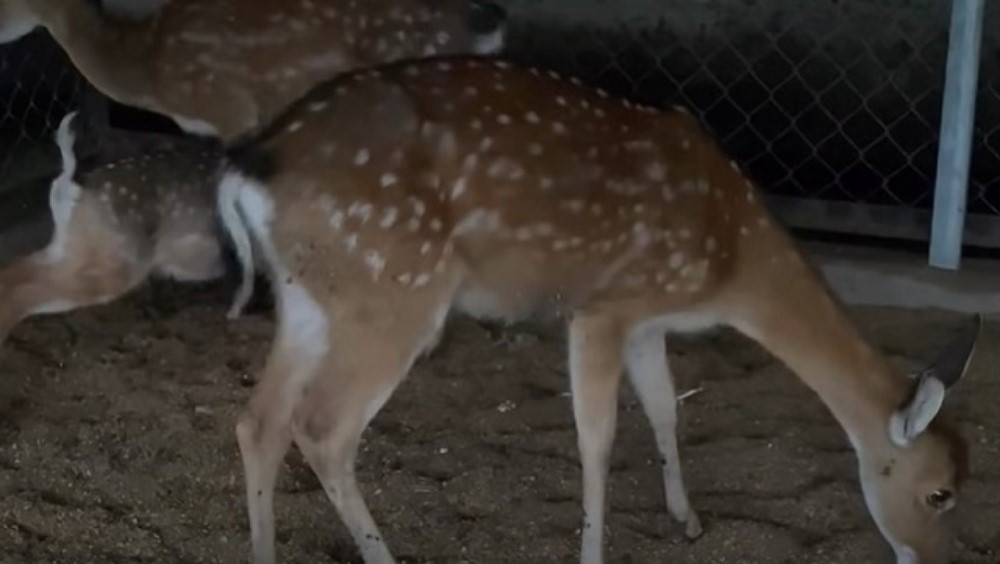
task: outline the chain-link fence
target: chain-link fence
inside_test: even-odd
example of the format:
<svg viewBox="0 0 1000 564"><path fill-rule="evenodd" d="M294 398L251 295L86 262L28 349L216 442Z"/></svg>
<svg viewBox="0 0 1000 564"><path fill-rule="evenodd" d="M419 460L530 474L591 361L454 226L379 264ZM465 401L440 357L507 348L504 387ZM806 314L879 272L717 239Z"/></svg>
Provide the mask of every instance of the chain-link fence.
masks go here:
<svg viewBox="0 0 1000 564"><path fill-rule="evenodd" d="M798 0L727 1L723 0L619 0L616 4L594 0L508 0L514 22L509 53L514 59L563 71L637 100L659 106L680 102L696 111L726 149L771 196L776 210L789 224L822 230L926 240L933 196L951 1L835 0L802 3ZM0 46L0 187L52 166L51 131L65 112L79 105L90 89L47 35L38 33L10 47ZM996 65L1000 36L1000 6L990 4L987 12L968 211L1000 225L1000 68ZM973 243L1000 248L1000 229L983 228Z"/></svg>
<svg viewBox="0 0 1000 564"><path fill-rule="evenodd" d="M794 226L877 236L927 240L933 197L951 7L949 0L919 2L843 0L803 3L796 0L762 0L755 2L675 0L608 3L523 0L513 55L517 59L554 68L654 105L682 104L697 112L726 149L767 192L780 215ZM1000 77L996 65L1000 6L988 7L969 205L970 214L988 214L987 225L1000 214ZM979 226L975 244L1000 247L1000 230ZM600 4L604 13L580 10Z"/></svg>
<svg viewBox="0 0 1000 564"><path fill-rule="evenodd" d="M980 70L980 84L976 120L976 129L973 146L973 156L969 190L970 211L974 213L987 213L993 215L1000 215L1000 64L1000 6L995 2L987 2L982 51L983 60Z"/></svg>
<svg viewBox="0 0 1000 564"><path fill-rule="evenodd" d="M15 43L0 46L0 192L49 173L57 166L55 148L52 135L62 117L69 111L79 106L88 87L61 49L43 31L29 35Z"/></svg>

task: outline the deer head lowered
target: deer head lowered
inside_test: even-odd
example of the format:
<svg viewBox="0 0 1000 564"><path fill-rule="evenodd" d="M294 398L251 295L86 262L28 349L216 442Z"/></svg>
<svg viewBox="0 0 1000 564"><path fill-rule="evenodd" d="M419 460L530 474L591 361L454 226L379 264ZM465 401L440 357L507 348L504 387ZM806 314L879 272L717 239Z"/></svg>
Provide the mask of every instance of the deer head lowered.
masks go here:
<svg viewBox="0 0 1000 564"><path fill-rule="evenodd" d="M506 33L506 13L497 5L486 0L293 0L277 2L266 0L171 0L149 19L111 18L90 0L0 0L0 43L16 40L39 26L48 30L91 84L117 102L166 115L186 132L218 137L227 142L253 132L318 83L346 71L402 59L438 53L492 54L502 49Z"/></svg>
<svg viewBox="0 0 1000 564"><path fill-rule="evenodd" d="M481 317L511 319L546 313L566 320L569 334L569 366L582 469L584 519L581 562L602 562L606 480L621 374L627 373L652 425L662 457L667 507L693 537L702 529L683 484L676 437L676 396L665 353L664 333L728 325L755 339L790 367L819 396L845 431L856 453L864 497L871 514L901 564L944 563L949 547L945 516L954 505L967 465L965 443L938 414L948 388L964 374L979 333L978 317L935 365L914 379L897 372L861 336L824 283L762 203L754 186L688 112L640 107L556 75L466 56L406 62L347 76L316 89L253 142L235 149L219 190L220 217L234 240L242 240L248 275L255 259L266 265L278 303L277 336L257 388L236 428L245 469L254 563L275 561L272 495L279 463L293 439L310 462L368 564L394 560L358 489L352 467L361 434L453 310Z"/></svg>

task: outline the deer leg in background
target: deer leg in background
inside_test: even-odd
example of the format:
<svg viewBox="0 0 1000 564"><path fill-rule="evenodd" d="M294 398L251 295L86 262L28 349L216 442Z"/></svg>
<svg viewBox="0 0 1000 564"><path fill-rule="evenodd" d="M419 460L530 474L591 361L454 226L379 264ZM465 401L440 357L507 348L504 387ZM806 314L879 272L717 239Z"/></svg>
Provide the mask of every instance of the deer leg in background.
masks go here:
<svg viewBox="0 0 1000 564"><path fill-rule="evenodd" d="M683 480L676 433L677 421L677 399L674 381L669 367L664 338L660 331L644 331L631 336L626 349L626 364L631 383L652 427L663 467L663 478L667 507L675 519L686 524L686 535L691 539L701 535L702 527L696 512L692 509Z"/></svg>

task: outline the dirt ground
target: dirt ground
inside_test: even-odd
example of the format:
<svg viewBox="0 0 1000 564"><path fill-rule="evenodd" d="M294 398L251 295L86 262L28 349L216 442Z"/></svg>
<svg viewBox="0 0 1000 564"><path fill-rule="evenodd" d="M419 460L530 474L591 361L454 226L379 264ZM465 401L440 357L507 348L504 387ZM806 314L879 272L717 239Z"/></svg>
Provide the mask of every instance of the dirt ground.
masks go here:
<svg viewBox="0 0 1000 564"><path fill-rule="evenodd" d="M224 295L217 289L157 287L115 304L59 316L32 319L20 326L0 354L0 563L244 563L248 542L239 456L232 428L268 348L272 322L260 313L231 324L223 318ZM401 562L574 562L578 547L580 485L561 330L548 326L493 327L458 318L452 321L441 349L417 367L367 432L357 472L374 515ZM707 530L692 543L666 514L652 435L630 389L624 387L609 492L609 562L691 564L736 563L889 563L889 555L863 507L846 438L816 398L757 346L727 330L695 338L670 338L671 356L680 389L705 388L682 405L682 455L689 488ZM1000 352L983 346L949 404L973 444L973 478L962 498L959 562L966 564L1000 562L1000 378L995 374ZM298 452L291 452L283 470L276 507L280 561L294 563L360 562L349 537ZM945 313L867 310L856 312L865 331L905 366L921 362L955 327L960 318ZM989 323L983 341L998 342L998 325Z"/></svg>

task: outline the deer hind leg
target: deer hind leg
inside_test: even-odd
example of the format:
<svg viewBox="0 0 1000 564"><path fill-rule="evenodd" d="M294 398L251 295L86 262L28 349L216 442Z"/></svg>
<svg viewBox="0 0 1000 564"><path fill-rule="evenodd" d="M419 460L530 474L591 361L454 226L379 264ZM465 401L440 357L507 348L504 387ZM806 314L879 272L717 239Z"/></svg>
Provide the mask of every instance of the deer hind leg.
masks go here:
<svg viewBox="0 0 1000 564"><path fill-rule="evenodd" d="M582 531L581 562L585 564L600 564L603 560L603 538L606 486L609 463L615 431L619 385L623 368L623 338L620 325L613 320L595 316L579 316L570 323L569 342L570 372L574 411L582 469L584 522Z"/></svg>
<svg viewBox="0 0 1000 564"><path fill-rule="evenodd" d="M675 386L669 366L663 334L653 331L644 331L631 336L626 347L626 365L632 386L638 397L653 430L661 458L666 501L669 510L675 519L686 524L686 535L690 538L696 538L702 534L701 523L696 513L691 507L683 480L676 434L677 418L677 403Z"/></svg>
<svg viewBox="0 0 1000 564"><path fill-rule="evenodd" d="M338 295L333 310L338 312L332 319L337 331L332 342L334 346L295 412L293 423L294 439L323 485L324 489L353 538L366 564L391 564L394 559L364 500L355 476L355 457L362 433L402 380L417 357L433 339L443 324L450 300L446 289L419 290L408 296L380 293L376 301L364 296Z"/></svg>
<svg viewBox="0 0 1000 564"><path fill-rule="evenodd" d="M237 423L236 432L244 468L248 516L251 528L252 560L253 564L273 564L276 556L274 541L273 495L279 467L291 443L291 420L295 402L329 350L329 325L327 315L302 286L296 283L276 285L280 311L276 340L258 384L248 405Z"/></svg>
<svg viewBox="0 0 1000 564"><path fill-rule="evenodd" d="M90 203L84 200L73 211L72 215L56 221L65 221L57 224L56 236L46 248L19 259L0 270L0 345L18 323L33 315L63 313L108 302L125 294L145 278L148 268L147 262L126 249L115 249L111 228L99 222L89 207Z"/></svg>
<svg viewBox="0 0 1000 564"><path fill-rule="evenodd" d="M74 134L71 125L77 112L72 112L62 119L56 133L56 143L61 155L63 169L49 187L49 210L52 216L53 230L50 242L42 249L15 261L0 271L0 345L21 320L36 314L65 312L108 301L126 292L141 278L144 265L131 262L114 248L115 233L94 210L95 204L75 181L76 157L73 150Z"/></svg>
<svg viewBox="0 0 1000 564"><path fill-rule="evenodd" d="M68 300L59 298L59 294L51 285L55 277L45 268L36 264L33 256L21 259L0 271L0 346L4 342L19 322L33 314L68 310L74 306Z"/></svg>

